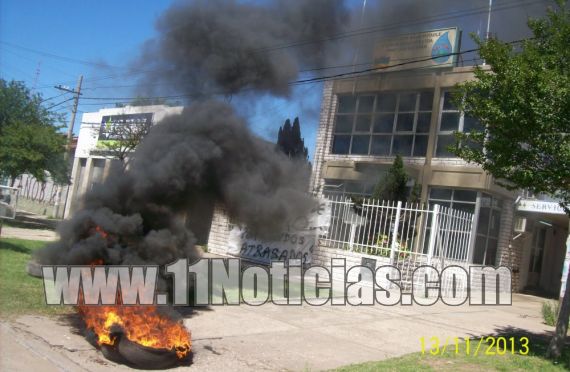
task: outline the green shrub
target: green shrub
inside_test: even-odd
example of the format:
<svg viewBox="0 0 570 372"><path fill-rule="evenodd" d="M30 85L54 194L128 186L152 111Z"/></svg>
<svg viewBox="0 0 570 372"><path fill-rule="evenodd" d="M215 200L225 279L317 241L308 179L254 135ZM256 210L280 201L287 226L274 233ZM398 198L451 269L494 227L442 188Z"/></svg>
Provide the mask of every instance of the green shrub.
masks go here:
<svg viewBox="0 0 570 372"><path fill-rule="evenodd" d="M558 301L548 301L543 303L542 308L542 316L545 323L550 326L555 326L557 321L559 309L560 306Z"/></svg>

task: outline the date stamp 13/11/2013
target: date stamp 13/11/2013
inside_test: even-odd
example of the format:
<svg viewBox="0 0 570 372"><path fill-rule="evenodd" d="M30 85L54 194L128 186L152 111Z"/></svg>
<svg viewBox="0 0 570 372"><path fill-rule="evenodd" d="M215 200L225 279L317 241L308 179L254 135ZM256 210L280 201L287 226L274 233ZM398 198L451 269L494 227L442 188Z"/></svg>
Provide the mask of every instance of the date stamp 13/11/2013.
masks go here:
<svg viewBox="0 0 570 372"><path fill-rule="evenodd" d="M433 337L420 337L421 351L422 355L442 356L452 354L470 356L487 355L491 356L495 355L502 356L508 354L515 354L526 355L530 352L529 338L525 337L515 337L489 336L477 338L466 338L454 337L440 338L435 336Z"/></svg>

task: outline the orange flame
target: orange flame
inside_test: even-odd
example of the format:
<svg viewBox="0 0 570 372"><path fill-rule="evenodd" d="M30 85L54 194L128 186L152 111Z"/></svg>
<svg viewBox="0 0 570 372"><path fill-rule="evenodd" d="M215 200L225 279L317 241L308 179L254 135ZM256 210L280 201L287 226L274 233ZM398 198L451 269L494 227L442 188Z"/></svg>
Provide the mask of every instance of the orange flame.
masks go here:
<svg viewBox="0 0 570 372"><path fill-rule="evenodd" d="M104 231L101 227L97 225L95 228L95 231L99 233L102 237L106 239L108 237L108 233Z"/></svg>
<svg viewBox="0 0 570 372"><path fill-rule="evenodd" d="M110 306L93 306L79 305L78 309L88 328L94 331L98 338L98 344L114 345L116 340L111 334L111 329L115 326L120 326L128 340L149 348L163 349L175 351L178 358L183 359L191 350L190 332L180 323L158 312L156 306L145 305L127 306L118 305ZM105 238L109 235L97 225L95 230ZM105 264L101 258L89 263L93 266ZM80 303L83 302L83 295L80 291Z"/></svg>
<svg viewBox="0 0 570 372"><path fill-rule="evenodd" d="M191 350L190 334L183 325L159 313L155 306L117 306L79 306L79 311L86 323L87 327L93 330L98 335L98 344L114 345L115 341L111 334L111 329L115 326L121 327L126 337L131 341L146 347L161 349L174 350L179 358L184 358Z"/></svg>

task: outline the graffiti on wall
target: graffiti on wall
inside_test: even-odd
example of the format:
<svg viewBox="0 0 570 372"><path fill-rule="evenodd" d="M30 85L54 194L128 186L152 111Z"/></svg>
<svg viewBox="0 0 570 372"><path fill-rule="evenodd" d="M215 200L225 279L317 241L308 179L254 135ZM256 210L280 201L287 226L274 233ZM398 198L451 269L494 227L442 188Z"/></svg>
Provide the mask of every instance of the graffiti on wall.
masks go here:
<svg viewBox="0 0 570 372"><path fill-rule="evenodd" d="M317 241L318 235L326 233L330 225L331 217L331 204L324 200L320 200L317 206L309 216L302 216L290 222L287 230L281 233L277 240L269 241L263 241L259 239L248 230L247 227L235 225L230 230L228 241L228 254L238 256L253 261L264 263L268 263L272 261L286 261L289 259L300 259L303 264L307 264L311 262L312 258L312 253Z"/></svg>

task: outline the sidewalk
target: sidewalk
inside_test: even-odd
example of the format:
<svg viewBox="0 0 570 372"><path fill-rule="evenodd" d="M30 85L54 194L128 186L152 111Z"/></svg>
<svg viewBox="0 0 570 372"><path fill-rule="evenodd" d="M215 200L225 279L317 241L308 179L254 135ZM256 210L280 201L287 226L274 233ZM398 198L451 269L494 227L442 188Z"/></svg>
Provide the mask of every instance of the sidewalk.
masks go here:
<svg viewBox="0 0 570 372"><path fill-rule="evenodd" d="M536 334L550 332L553 328L542 324L540 310L543 298L514 294L512 306L477 307L471 306L450 307L440 304L431 307L407 306L386 307L378 306L353 307L349 306L280 306L267 304L259 307L241 306L214 307L196 311L184 322L191 331L194 356L193 370L322 370L360 362L380 360L420 351L420 337L438 337L442 340L457 337L475 337L508 329L522 330ZM106 371L111 367L118 370L128 370L130 368L107 361L101 353L90 346L81 335L75 334L68 320L35 316L23 316L11 321L5 321L0 324L0 370L67 370Z"/></svg>
<svg viewBox="0 0 570 372"><path fill-rule="evenodd" d="M44 216L37 215L29 212L22 211L18 211L16 219L12 220L4 220L0 235L3 238L16 238L30 240L49 241L53 241L57 240L58 236L55 230L58 220L49 219Z"/></svg>
<svg viewBox="0 0 570 372"><path fill-rule="evenodd" d="M15 238L28 240L49 241L53 241L57 240L58 236L56 232L52 230L40 229L31 229L7 226L3 226L0 237L3 238Z"/></svg>

